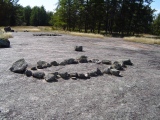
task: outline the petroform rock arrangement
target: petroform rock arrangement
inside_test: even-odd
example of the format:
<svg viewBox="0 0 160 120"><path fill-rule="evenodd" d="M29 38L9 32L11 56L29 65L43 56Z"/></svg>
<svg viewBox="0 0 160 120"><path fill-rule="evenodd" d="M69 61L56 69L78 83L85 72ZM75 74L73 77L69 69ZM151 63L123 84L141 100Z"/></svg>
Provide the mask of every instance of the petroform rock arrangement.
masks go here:
<svg viewBox="0 0 160 120"><path fill-rule="evenodd" d="M87 57L88 56L82 56L77 59L70 58L65 60L60 63L54 61L49 64L49 63L45 61L41 61L41 60L37 62L37 67L35 67L27 68L28 64L27 63L24 59L21 59L15 62L10 69L12 72L19 73L23 73L28 77L29 77L33 76L34 78L41 79L45 79L46 82L58 82L59 77L60 78L66 80L71 79L75 80L80 79L89 79L92 77L96 77L101 76L105 74L112 75L120 77L120 71L125 69L126 67L126 65L133 65L133 64L130 59L125 60L121 61L116 61L112 63L111 61L107 60L103 60L101 61L97 59L89 60L88 62ZM87 64L93 63L101 65L106 65L106 68L102 71L98 68L87 73L76 73L78 72L72 73L64 72L58 73L60 72L48 73L46 76L45 73L41 70L49 67L55 67L61 65L79 64L83 64L84 63L89 63ZM107 65L112 65L108 67Z"/></svg>

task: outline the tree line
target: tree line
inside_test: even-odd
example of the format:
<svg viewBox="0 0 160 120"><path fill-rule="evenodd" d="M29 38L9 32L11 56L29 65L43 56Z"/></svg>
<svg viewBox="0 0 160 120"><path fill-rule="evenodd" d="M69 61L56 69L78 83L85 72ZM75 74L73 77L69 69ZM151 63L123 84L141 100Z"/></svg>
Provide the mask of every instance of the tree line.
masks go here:
<svg viewBox="0 0 160 120"><path fill-rule="evenodd" d="M40 7L36 6L32 8L29 6L24 7L19 4L18 3L19 0L0 0L0 26L10 26L23 25L30 26L28 25L37 26L44 26L51 25L50 22L52 15L53 17L53 12L47 12L43 6Z"/></svg>
<svg viewBox="0 0 160 120"><path fill-rule="evenodd" d="M29 25L36 26L45 26L49 25L55 28L62 28L69 31L89 32L94 33L113 34L132 35L142 33L148 33L153 34L160 35L160 13L155 18L154 12L156 11L150 7L153 0L59 0L57 7L55 12L47 12L43 6L39 7L35 6L32 8L29 6L24 7L17 3L20 0L0 0L0 26L11 26L22 25L31 26Z"/></svg>

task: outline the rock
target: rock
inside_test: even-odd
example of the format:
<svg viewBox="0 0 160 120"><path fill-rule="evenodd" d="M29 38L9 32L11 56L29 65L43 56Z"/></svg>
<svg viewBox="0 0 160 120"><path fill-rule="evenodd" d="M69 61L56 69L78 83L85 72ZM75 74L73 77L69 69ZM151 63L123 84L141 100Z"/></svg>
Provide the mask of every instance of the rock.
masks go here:
<svg viewBox="0 0 160 120"><path fill-rule="evenodd" d="M97 73L97 71L92 71L88 74L92 77L94 77L98 76Z"/></svg>
<svg viewBox="0 0 160 120"><path fill-rule="evenodd" d="M63 62L66 64L77 64L78 63L75 59L71 58L66 60Z"/></svg>
<svg viewBox="0 0 160 120"><path fill-rule="evenodd" d="M102 60L102 64L111 65L113 63L109 60Z"/></svg>
<svg viewBox="0 0 160 120"><path fill-rule="evenodd" d="M55 75L50 73L45 76L45 80L48 82L57 82L59 80L57 80Z"/></svg>
<svg viewBox="0 0 160 120"><path fill-rule="evenodd" d="M82 79L86 79L88 78L84 75L86 74L81 73L79 75L78 73L78 78Z"/></svg>
<svg viewBox="0 0 160 120"><path fill-rule="evenodd" d="M52 65L44 61L42 61L41 60L37 62L37 68L40 69L46 68L51 66Z"/></svg>
<svg viewBox="0 0 160 120"><path fill-rule="evenodd" d="M110 69L111 74L117 76L119 76L120 72L119 70L115 69Z"/></svg>
<svg viewBox="0 0 160 120"><path fill-rule="evenodd" d="M65 66L66 64L65 60L64 62L63 60L59 65Z"/></svg>
<svg viewBox="0 0 160 120"><path fill-rule="evenodd" d="M97 68L97 72L96 70L97 75L103 75L103 74L99 68Z"/></svg>
<svg viewBox="0 0 160 120"><path fill-rule="evenodd" d="M5 33L6 32L10 32L11 30L11 28L12 27L8 26L4 28Z"/></svg>
<svg viewBox="0 0 160 120"><path fill-rule="evenodd" d="M10 41L9 40L4 38L0 38L0 48L9 48L10 46Z"/></svg>
<svg viewBox="0 0 160 120"><path fill-rule="evenodd" d="M82 56L78 59L80 63L88 63L87 56Z"/></svg>
<svg viewBox="0 0 160 120"><path fill-rule="evenodd" d="M122 64L120 62L116 61L115 61L112 66L112 68L119 70L123 70Z"/></svg>
<svg viewBox="0 0 160 120"><path fill-rule="evenodd" d="M58 74L62 77L60 78L67 79L69 78L69 75L66 71L65 73L60 73Z"/></svg>
<svg viewBox="0 0 160 120"><path fill-rule="evenodd" d="M70 73L70 77L78 77L78 74L76 73Z"/></svg>
<svg viewBox="0 0 160 120"><path fill-rule="evenodd" d="M125 65L133 65L133 64L129 58L128 60L124 60L121 62Z"/></svg>
<svg viewBox="0 0 160 120"><path fill-rule="evenodd" d="M83 47L81 46L76 46L75 49L75 51L79 51L82 52L83 51Z"/></svg>
<svg viewBox="0 0 160 120"><path fill-rule="evenodd" d="M90 79L90 77L89 73L86 73L85 76L87 79Z"/></svg>
<svg viewBox="0 0 160 120"><path fill-rule="evenodd" d="M58 63L56 61L52 61L50 64L53 66L58 66Z"/></svg>
<svg viewBox="0 0 160 120"><path fill-rule="evenodd" d="M19 60L14 63L13 64L11 68L9 69L13 72L18 73L24 73L25 72L28 65L26 61L23 59L21 59Z"/></svg>
<svg viewBox="0 0 160 120"><path fill-rule="evenodd" d="M32 71L28 70L26 70L25 73L27 77L31 77L32 75Z"/></svg>
<svg viewBox="0 0 160 120"><path fill-rule="evenodd" d="M77 77L71 77L71 79L76 80L77 80Z"/></svg>
<svg viewBox="0 0 160 120"><path fill-rule="evenodd" d="M38 72L34 72L33 75L34 78L43 79L45 75L45 73L44 72L36 71Z"/></svg>
<svg viewBox="0 0 160 120"><path fill-rule="evenodd" d="M111 71L111 67L110 67L106 69L104 69L103 73L106 74L111 74L110 69Z"/></svg>
<svg viewBox="0 0 160 120"><path fill-rule="evenodd" d="M31 70L36 70L38 69L34 66L35 67L31 67Z"/></svg>

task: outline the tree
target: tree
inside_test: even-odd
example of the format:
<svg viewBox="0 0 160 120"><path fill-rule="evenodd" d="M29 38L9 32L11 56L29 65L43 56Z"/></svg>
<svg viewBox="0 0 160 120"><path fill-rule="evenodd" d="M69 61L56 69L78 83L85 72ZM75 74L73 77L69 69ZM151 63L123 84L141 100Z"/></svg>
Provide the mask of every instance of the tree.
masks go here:
<svg viewBox="0 0 160 120"><path fill-rule="evenodd" d="M30 6L25 6L27 7L24 7L23 13L24 21L28 27L30 24L30 18L32 10Z"/></svg>
<svg viewBox="0 0 160 120"><path fill-rule="evenodd" d="M160 35L160 12L156 17L154 21L153 22L152 29L153 29L152 33L153 31L153 34L158 35Z"/></svg>

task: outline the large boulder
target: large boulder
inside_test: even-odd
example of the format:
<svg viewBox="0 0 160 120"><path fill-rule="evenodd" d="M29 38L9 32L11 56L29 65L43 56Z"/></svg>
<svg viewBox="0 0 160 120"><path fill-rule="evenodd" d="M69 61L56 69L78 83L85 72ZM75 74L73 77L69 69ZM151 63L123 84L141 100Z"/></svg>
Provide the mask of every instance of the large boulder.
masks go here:
<svg viewBox="0 0 160 120"><path fill-rule="evenodd" d="M38 72L33 72L33 76L34 78L43 79L45 75L45 73L44 72L36 71Z"/></svg>
<svg viewBox="0 0 160 120"><path fill-rule="evenodd" d="M10 46L10 41L9 40L4 38L0 38L0 48L9 48Z"/></svg>
<svg viewBox="0 0 160 120"><path fill-rule="evenodd" d="M13 72L18 73L24 73L25 72L28 65L26 61L23 59L21 59L19 60L14 63L13 64L11 68L9 69Z"/></svg>

